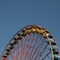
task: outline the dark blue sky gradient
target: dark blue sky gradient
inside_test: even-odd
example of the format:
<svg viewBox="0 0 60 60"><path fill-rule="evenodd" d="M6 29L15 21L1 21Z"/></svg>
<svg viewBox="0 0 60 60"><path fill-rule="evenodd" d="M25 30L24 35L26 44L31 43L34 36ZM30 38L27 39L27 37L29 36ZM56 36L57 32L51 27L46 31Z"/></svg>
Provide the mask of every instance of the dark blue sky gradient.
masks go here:
<svg viewBox="0 0 60 60"><path fill-rule="evenodd" d="M19 30L25 26L32 24L34 24L39 25L44 27L52 33L52 34L55 38L59 47L60 50L60 0L0 0L0 55L1 55L3 51L7 44L15 33Z"/></svg>

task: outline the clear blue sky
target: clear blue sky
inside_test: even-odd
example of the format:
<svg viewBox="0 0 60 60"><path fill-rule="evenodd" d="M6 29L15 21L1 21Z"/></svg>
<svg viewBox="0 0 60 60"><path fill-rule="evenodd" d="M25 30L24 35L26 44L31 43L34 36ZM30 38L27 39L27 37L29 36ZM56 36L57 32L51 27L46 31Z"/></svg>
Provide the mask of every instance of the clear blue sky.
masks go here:
<svg viewBox="0 0 60 60"><path fill-rule="evenodd" d="M0 0L0 55L1 55L3 51L7 44L15 33L19 30L25 26L32 24L34 24L42 26L49 30L55 38L58 44L60 50L60 0Z"/></svg>

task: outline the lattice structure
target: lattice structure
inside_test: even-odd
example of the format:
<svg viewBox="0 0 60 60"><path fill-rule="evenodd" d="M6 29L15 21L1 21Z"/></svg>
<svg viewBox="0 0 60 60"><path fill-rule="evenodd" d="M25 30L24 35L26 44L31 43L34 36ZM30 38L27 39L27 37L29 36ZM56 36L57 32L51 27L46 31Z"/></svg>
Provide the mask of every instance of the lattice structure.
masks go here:
<svg viewBox="0 0 60 60"><path fill-rule="evenodd" d="M29 25L25 27L18 31L12 38L7 45L2 54L0 59L3 60L60 60L60 56L59 53L60 55L59 51L58 46L55 39L54 38L50 32L43 27L35 25Z"/></svg>

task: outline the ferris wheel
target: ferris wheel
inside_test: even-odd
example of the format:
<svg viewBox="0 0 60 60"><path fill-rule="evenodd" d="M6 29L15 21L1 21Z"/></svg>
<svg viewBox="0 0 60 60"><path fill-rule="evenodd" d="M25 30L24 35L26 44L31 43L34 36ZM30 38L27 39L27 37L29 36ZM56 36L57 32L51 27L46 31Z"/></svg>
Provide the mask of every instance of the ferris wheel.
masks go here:
<svg viewBox="0 0 60 60"><path fill-rule="evenodd" d="M7 45L2 54L0 58L0 60L60 60L60 54L57 43L56 42L56 41L51 33L43 27L42 26L34 25L29 25L25 27L18 31L12 38Z"/></svg>

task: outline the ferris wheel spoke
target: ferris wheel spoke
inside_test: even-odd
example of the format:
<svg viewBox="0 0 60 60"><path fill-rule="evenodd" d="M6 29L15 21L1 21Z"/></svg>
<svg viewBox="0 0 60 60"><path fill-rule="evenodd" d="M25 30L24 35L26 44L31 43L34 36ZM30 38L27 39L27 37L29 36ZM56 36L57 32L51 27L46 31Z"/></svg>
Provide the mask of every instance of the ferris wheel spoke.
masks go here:
<svg viewBox="0 0 60 60"><path fill-rule="evenodd" d="M47 47L48 45L45 46L44 48L39 52L38 55L35 57L36 60L37 58L39 59L42 55ZM38 57L40 57L38 58Z"/></svg>
<svg viewBox="0 0 60 60"><path fill-rule="evenodd" d="M32 59L36 52L38 53L40 52L38 50L41 46L42 48L42 44L45 42L42 43L42 41L39 46L36 48L34 53L31 59ZM44 41L44 40L45 39L41 40ZM36 53L36 55L37 55L37 54ZM38 52L37 52L37 51L38 51Z"/></svg>
<svg viewBox="0 0 60 60"><path fill-rule="evenodd" d="M45 57L41 59L43 60L49 55L51 51L50 51L45 55Z"/></svg>
<svg viewBox="0 0 60 60"><path fill-rule="evenodd" d="M48 45L48 43L42 50L39 54L39 56L38 60L40 59L46 49Z"/></svg>

